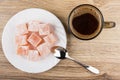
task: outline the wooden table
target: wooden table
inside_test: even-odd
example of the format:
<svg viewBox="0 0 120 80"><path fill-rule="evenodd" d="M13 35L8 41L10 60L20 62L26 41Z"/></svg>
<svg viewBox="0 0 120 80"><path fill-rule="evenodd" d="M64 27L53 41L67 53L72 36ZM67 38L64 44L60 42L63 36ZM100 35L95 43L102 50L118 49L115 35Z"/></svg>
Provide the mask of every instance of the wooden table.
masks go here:
<svg viewBox="0 0 120 80"><path fill-rule="evenodd" d="M42 73L35 74L31 74L23 72L13 67L8 61L5 57L3 52L2 50L2 46L0 46L0 80L26 80L43 80L41 79L50 80L98 80L120 80L120 0L60 0L11 0L0 0L0 36L2 36L2 32L5 25L10 18L18 12L25 9L30 8L42 8L48 10L58 16L66 28L67 28L67 22L68 16L71 10L76 6L84 3L87 4L92 4L99 8L102 12L106 21L115 21L117 25L116 26L115 28L108 29L104 29L100 35L96 38L92 40L86 41L80 40L76 38L72 35L68 33L68 46L67 46L70 55L80 61L84 62L84 63L92 65L100 70L102 72L98 75L96 75L89 72L77 64L69 60L63 60L56 66L50 70Z"/></svg>

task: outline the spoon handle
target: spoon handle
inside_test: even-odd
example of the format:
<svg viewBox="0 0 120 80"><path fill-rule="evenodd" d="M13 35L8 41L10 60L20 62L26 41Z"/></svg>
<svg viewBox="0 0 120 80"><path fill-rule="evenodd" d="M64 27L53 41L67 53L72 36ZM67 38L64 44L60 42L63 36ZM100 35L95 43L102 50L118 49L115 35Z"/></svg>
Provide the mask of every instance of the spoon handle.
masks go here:
<svg viewBox="0 0 120 80"><path fill-rule="evenodd" d="M77 63L89 71L95 74L99 74L99 70L94 67L93 67L89 65L87 65L75 60L76 59L69 57L71 56L67 56L67 58Z"/></svg>

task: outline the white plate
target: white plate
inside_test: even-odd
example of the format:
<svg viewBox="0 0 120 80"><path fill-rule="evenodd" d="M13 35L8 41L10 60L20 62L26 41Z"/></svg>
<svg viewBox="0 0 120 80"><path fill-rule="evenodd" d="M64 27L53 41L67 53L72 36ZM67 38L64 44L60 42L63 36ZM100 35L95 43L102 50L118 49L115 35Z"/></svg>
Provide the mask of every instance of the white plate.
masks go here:
<svg viewBox="0 0 120 80"><path fill-rule="evenodd" d="M56 44L65 48L66 48L67 41L66 38L66 34L63 26L59 19L53 14L48 11L41 9L33 8L29 8L31 9L27 9L20 12L15 15L9 20L4 29L2 36L2 47L5 55L9 62L15 67L16 67L16 68L29 73L38 73L46 71L50 69L56 65L60 60L56 59L52 54L48 56L48 57L37 62L32 62L25 59L24 59L16 54L15 47L16 49L15 44L15 29L16 25L26 22L27 22L31 20L41 20L42 22L51 23L55 28L55 32L57 35L59 39L59 42Z"/></svg>

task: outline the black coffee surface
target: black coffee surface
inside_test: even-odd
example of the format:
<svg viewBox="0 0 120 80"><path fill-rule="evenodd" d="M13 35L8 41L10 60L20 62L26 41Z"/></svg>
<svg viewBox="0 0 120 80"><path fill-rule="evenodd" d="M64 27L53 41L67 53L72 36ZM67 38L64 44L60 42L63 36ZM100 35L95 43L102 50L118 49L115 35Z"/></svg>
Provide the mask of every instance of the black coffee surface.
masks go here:
<svg viewBox="0 0 120 80"><path fill-rule="evenodd" d="M74 18L72 22L73 26L76 30L78 32L81 34L85 35L89 35L93 33L97 30L99 22L97 20L94 16L89 13L88 13L81 15Z"/></svg>

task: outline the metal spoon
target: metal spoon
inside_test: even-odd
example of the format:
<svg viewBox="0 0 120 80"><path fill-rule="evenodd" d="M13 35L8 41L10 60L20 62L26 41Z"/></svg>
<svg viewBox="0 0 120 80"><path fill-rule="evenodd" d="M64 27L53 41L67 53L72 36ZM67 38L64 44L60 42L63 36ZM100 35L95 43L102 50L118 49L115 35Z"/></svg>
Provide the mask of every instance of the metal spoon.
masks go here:
<svg viewBox="0 0 120 80"><path fill-rule="evenodd" d="M89 65L84 64L75 60L75 59L70 57L68 54L67 50L65 48L58 46L56 46L51 49L52 51L53 53L54 51L54 56L59 59L66 59L66 58L71 60L77 63L89 71L95 74L99 74L100 73L99 70L94 67L93 67Z"/></svg>

